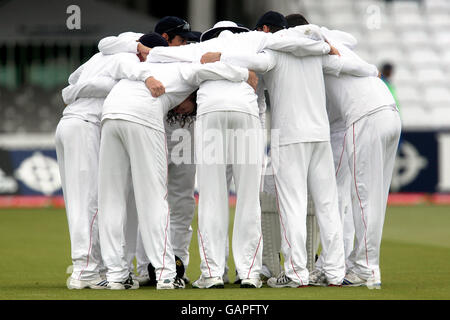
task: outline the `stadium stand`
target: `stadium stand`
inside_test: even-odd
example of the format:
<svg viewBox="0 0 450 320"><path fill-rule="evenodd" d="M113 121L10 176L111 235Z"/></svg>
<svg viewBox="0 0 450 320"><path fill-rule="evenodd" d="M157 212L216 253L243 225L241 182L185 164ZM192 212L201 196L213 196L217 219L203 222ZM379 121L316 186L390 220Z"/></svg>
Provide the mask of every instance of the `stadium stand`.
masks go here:
<svg viewBox="0 0 450 320"><path fill-rule="evenodd" d="M346 31L354 35L359 42L356 50L363 59L378 66L388 61L394 65L392 84L396 87L399 102L402 112L404 129L415 128L431 129L450 128L450 52L448 48L450 44L450 0L424 0L420 1L406 0L387 1L381 0L296 0L272 1L266 0L265 5L269 8L278 9L275 5L282 6L288 12L303 12L308 19L312 23ZM65 85L69 74L81 61L86 59L95 52L95 35L90 35L90 42L84 44L76 43L67 43L60 39L55 45L47 43L34 43L30 48L20 44L0 43L0 133L29 132L52 132L60 118L63 105L59 92ZM140 17L131 16L121 21L123 30L137 30L138 26L149 26L149 21ZM100 30L105 34L118 33L120 29L117 25L113 31L109 21L102 21ZM140 24L127 26L123 21L140 21ZM105 7L111 15L115 14L110 7ZM98 2L85 2L90 5L98 5ZM262 6L262 2L258 1L258 6ZM27 81L19 79L26 77Z"/></svg>
<svg viewBox="0 0 450 320"><path fill-rule="evenodd" d="M68 30L65 23L68 16L66 12L67 7L73 3L69 0L49 0L44 2L24 0L5 1L0 0L0 78L0 134L41 133L53 133L61 116L64 105L61 96L61 91L67 84L69 74L97 51L97 41L103 37L131 30L144 32L154 26L156 18L120 8L105 1L80 0L76 2L83 10L81 31Z"/></svg>
<svg viewBox="0 0 450 320"><path fill-rule="evenodd" d="M352 33L358 41L356 51L362 58L378 66L385 62L391 62L394 66L393 84L397 90L397 95L401 109L404 129L435 129L450 128L450 55L448 48L450 41L450 0L424 0L420 1L404 0L391 1L375 0L336 0L332 1L320 0L303 0L299 6L311 23L322 25Z"/></svg>

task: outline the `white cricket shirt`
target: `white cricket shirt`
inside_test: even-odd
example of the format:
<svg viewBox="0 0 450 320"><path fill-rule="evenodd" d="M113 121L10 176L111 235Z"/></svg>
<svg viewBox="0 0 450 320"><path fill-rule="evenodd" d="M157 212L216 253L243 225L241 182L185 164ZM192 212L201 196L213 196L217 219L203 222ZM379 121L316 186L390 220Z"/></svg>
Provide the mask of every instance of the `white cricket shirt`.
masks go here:
<svg viewBox="0 0 450 320"><path fill-rule="evenodd" d="M61 91L64 102L68 104L63 112L63 118L77 118L98 124L101 120L102 109L104 100L119 79L144 80L151 75L148 69L140 63L138 58L135 54L125 53L114 55L104 55L99 52L76 70L69 78L69 85Z"/></svg>
<svg viewBox="0 0 450 320"><path fill-rule="evenodd" d="M237 52L229 52L222 54L221 61L245 67L260 73L264 73L263 78L272 102L272 129L279 130L280 145L303 142L329 141L329 125L327 115L323 72L337 76L342 73L346 73L364 76L377 73L376 67L363 62L359 62L349 58L327 55L298 58L291 54L267 50L259 54L248 55Z"/></svg>
<svg viewBox="0 0 450 320"><path fill-rule="evenodd" d="M152 75L164 85L165 89L165 94L155 99L142 81L121 80L111 91L104 103L102 122L106 119L120 119L135 122L152 128L161 132L165 132L163 119L169 110L177 106L187 98L203 81L212 80L220 81L224 79L238 83L248 80L248 70L243 68L226 65L225 63L220 62L206 65L186 63L144 63L150 68Z"/></svg>
<svg viewBox="0 0 450 320"><path fill-rule="evenodd" d="M378 72L375 66L372 66L373 71L366 74L371 76L357 76L344 74L339 77L332 75L325 75L326 96L329 103L328 107L333 115L333 119L337 117L336 109L343 119L347 128L353 123L362 117L374 111L379 108L389 106L396 107L395 101L387 87L381 79L377 77ZM365 63L358 55L348 48L338 42L333 43L340 52L342 57L353 60L358 63Z"/></svg>

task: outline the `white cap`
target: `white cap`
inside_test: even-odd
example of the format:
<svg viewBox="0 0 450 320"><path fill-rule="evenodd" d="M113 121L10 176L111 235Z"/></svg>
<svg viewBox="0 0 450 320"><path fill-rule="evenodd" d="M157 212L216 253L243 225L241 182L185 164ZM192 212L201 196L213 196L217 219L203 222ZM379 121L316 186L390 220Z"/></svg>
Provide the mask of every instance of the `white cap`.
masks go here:
<svg viewBox="0 0 450 320"><path fill-rule="evenodd" d="M238 26L235 22L229 21L218 21L213 27L213 28L207 30L207 31L203 32L200 38L200 41L205 41L210 39L213 38L216 33L220 31L228 30L234 33L245 32L249 31L249 29L247 28Z"/></svg>

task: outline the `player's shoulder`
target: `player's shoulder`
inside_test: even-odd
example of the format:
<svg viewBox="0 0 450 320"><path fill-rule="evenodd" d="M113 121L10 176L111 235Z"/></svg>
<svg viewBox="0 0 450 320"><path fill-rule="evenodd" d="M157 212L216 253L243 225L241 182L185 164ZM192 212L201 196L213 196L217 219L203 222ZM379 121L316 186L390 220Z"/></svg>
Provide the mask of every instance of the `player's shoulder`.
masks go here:
<svg viewBox="0 0 450 320"><path fill-rule="evenodd" d="M135 61L139 62L139 59L135 53L121 52L119 53L118 53L110 55L103 55L103 59L105 59L115 61Z"/></svg>
<svg viewBox="0 0 450 320"><path fill-rule="evenodd" d="M89 69L89 67L97 64L102 58L103 54L99 52L95 54L84 63L82 65L84 69Z"/></svg>
<svg viewBox="0 0 450 320"><path fill-rule="evenodd" d="M128 31L129 32L124 32L118 35L119 38L124 39L136 40L140 38L140 37L145 34L141 33L140 33Z"/></svg>
<svg viewBox="0 0 450 320"><path fill-rule="evenodd" d="M247 41L260 41L268 37L268 34L265 33L260 31L247 31L249 32L244 32L233 34L233 38L238 40Z"/></svg>

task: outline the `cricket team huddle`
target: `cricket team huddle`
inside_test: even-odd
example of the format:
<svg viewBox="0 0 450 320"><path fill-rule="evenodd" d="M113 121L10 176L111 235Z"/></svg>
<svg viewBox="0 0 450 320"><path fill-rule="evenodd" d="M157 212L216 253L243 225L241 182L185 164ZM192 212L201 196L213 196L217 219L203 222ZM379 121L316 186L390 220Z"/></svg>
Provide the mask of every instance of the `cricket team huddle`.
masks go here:
<svg viewBox="0 0 450 320"><path fill-rule="evenodd" d="M99 51L71 74L62 94L66 106L55 133L56 149L69 227L73 270L67 281L68 289L137 289L141 286L153 285L158 289L183 289L190 281L186 274L195 208L194 187L198 187L198 242L201 276L191 284L193 288L222 288L228 283L229 221L229 189L234 180L236 203L231 248L236 269L236 282L243 288L260 288L265 284L272 288L318 286L364 286L381 289L380 247L388 194L401 130L399 112L390 91L380 78L377 68L361 59L354 51L357 41L350 33L310 24L302 14L284 15L270 11L261 16L253 30L230 21L221 21L202 33L192 31L185 20L172 16L163 17L149 34L127 32L102 39L98 44ZM312 198L320 234L321 251L313 271L307 268L306 228L308 195ZM272 264L263 246L273 247L276 232L284 262ZM266 94L270 99L270 158L265 154Z"/></svg>

